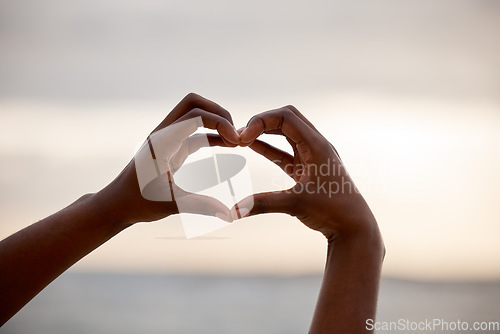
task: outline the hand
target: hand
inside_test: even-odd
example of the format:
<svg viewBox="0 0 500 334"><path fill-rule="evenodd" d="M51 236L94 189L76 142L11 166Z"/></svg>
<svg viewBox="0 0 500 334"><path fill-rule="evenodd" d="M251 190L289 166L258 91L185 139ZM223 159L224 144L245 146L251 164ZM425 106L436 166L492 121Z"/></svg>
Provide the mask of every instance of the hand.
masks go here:
<svg viewBox="0 0 500 334"><path fill-rule="evenodd" d="M231 209L232 218L237 219L236 209L253 216L261 213L282 212L295 216L309 227L322 233L328 240L327 260L321 288L309 333L366 333L365 320L375 318L380 273L383 256L385 251L377 224L368 206L351 179L335 149L299 111L291 105L283 108L266 112L253 117L244 129L240 130L241 145L247 146L280 166L296 183L293 187L287 190L253 195L253 207L249 208L250 198L245 198ZM284 135L293 148L294 156L256 139L263 133Z"/></svg>
<svg viewBox="0 0 500 334"><path fill-rule="evenodd" d="M253 150L280 166L297 183L290 189L282 191L253 194L253 207L249 208L250 197L245 198L232 208L231 212L233 219L237 219L236 208L242 213L253 215L264 213L281 212L295 216L307 226L324 234L326 238L330 241L343 234L354 233L368 229L377 228L375 220L368 206L356 187L346 170L336 150L300 112L292 106L288 106L279 109L268 111L252 117L245 128L239 130L240 134L241 146L248 146ZM293 148L294 156L289 154L257 139L262 133L283 135Z"/></svg>
<svg viewBox="0 0 500 334"><path fill-rule="evenodd" d="M220 202L212 198L188 193L177 187L168 177L169 173L174 173L184 161L187 155L206 145L236 146L239 142L239 135L233 126L231 117L227 111L218 105L195 94L189 94L182 100L151 134L145 144L138 153L114 181L98 193L86 195L60 211L14 234L0 242L0 302L0 326L4 323L49 283L77 261L129 226L140 221L151 221L163 218L179 211L175 201L164 201L156 195L166 191L175 193L175 199L190 197L185 201L190 205L183 205L184 212L189 212L216 215L222 218L229 216L229 209ZM149 172L142 174L144 183L140 184L136 171L137 163L148 163L148 154L161 172L153 176ZM201 136L208 140L200 141L200 136L190 136L196 129L192 124L218 130L219 135ZM154 149L155 157L149 145L156 142ZM151 200L144 198L143 194L152 195Z"/></svg>
<svg viewBox="0 0 500 334"><path fill-rule="evenodd" d="M208 139L208 145L237 146L239 142L239 135L234 128L232 119L228 111L215 103L193 93L187 95L153 131L136 155L115 180L111 182L108 186L95 195L107 206L106 211L114 222L118 219L122 223L131 224L142 221L154 221L179 212L176 200L180 197L189 197L182 203L190 203L182 206L185 212L216 216L231 222L229 209L219 201L213 198L186 192L174 184L172 176L182 164L188 155L192 153L204 145L200 137L196 135L189 137L200 126L216 130L220 135L206 135L201 137ZM152 176L146 167L154 162L159 173Z"/></svg>

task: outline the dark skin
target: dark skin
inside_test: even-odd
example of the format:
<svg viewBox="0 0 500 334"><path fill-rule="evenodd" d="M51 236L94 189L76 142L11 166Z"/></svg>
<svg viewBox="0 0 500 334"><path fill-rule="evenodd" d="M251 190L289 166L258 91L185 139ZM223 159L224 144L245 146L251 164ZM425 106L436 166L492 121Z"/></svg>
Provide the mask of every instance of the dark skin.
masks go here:
<svg viewBox="0 0 500 334"><path fill-rule="evenodd" d="M309 333L366 333L365 325L366 320L375 318L380 273L385 250L377 223L366 202L357 189L345 168L336 150L300 112L293 105L255 115L244 128L239 130L242 146L247 146L277 164L286 173L296 181L296 185L288 190L253 195L253 207L249 210L249 215L277 212L294 216L311 229L321 232L325 237L328 244L327 261L321 289ZM283 135L293 148L294 154L290 154L256 139L263 133ZM249 198L238 202L237 207L243 212L249 202ZM333 184L332 192L317 187L322 184ZM321 170L320 166L329 166L327 172ZM236 210L236 206L231 209L234 219Z"/></svg>
<svg viewBox="0 0 500 334"><path fill-rule="evenodd" d="M138 222L150 222L178 213L176 202L159 202L149 201L143 198L138 186L134 158L115 179L98 193L85 195L64 209L14 234L0 242L0 318L0 324L4 323L52 281L76 262L121 231ZM221 142L234 147L239 141L239 137L234 128L230 114L220 106L195 94L188 94L152 132L164 128L174 122L201 116L205 127L218 130ZM213 198L197 195L191 195L196 201L194 209L199 208L201 213L212 216L219 212L228 212L228 207Z"/></svg>
<svg viewBox="0 0 500 334"><path fill-rule="evenodd" d="M193 200L191 212L237 220L241 216L278 212L290 214L298 218L307 226L322 233L328 244L327 262L321 290L309 333L365 333L365 320L375 317L379 280L384 248L377 224L367 204L358 192L339 192L333 195L319 191L311 192L311 184L346 181L354 186L334 148L296 109L290 106L260 114L253 117L245 128L236 131L229 113L218 105L195 94L188 94L153 132L176 122L200 116L205 127L217 130L218 135L209 135L209 144L233 147L238 145L247 146L281 166L297 183L290 191L255 194L253 208L248 207L249 199L244 199L230 210L220 202L210 197L189 194ZM117 178L98 193L86 195L64 209L0 241L0 325L8 320L46 286L72 265L118 233L138 222L154 221L178 213L176 202L157 202L143 199L138 184L134 160L132 160ZM283 134L294 148L294 156L279 150L257 139L261 133ZM329 161L341 171L336 175L321 175L309 172L303 173L304 166L311 166ZM185 153L175 162L180 165L186 155L199 149L193 142L188 141L179 150Z"/></svg>

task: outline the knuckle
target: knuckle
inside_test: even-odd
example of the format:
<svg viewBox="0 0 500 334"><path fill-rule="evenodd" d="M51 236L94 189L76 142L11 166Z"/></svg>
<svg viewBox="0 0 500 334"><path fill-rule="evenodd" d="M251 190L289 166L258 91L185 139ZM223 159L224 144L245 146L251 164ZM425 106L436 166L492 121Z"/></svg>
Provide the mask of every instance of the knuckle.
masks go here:
<svg viewBox="0 0 500 334"><path fill-rule="evenodd" d="M191 92L187 94L184 99L189 100L189 101L194 100L200 97L199 95L193 92Z"/></svg>
<svg viewBox="0 0 500 334"><path fill-rule="evenodd" d="M196 93L190 92L184 97L183 101L185 101L188 106L192 106L198 104L198 103L202 97Z"/></svg>
<svg viewBox="0 0 500 334"><path fill-rule="evenodd" d="M88 199L88 198L92 197L93 194L89 193L87 194L85 194L78 199L79 201L83 201Z"/></svg>
<svg viewBox="0 0 500 334"><path fill-rule="evenodd" d="M295 115L292 109L289 108L289 106L286 106L281 109L281 114L286 117L289 117Z"/></svg>
<svg viewBox="0 0 500 334"><path fill-rule="evenodd" d="M298 111L298 109L292 105L288 105L283 108L290 110L291 112L295 112L294 113Z"/></svg>
<svg viewBox="0 0 500 334"><path fill-rule="evenodd" d="M254 115L254 117L253 115L247 123L247 127L248 127L252 124L256 122L259 116L258 115Z"/></svg>
<svg viewBox="0 0 500 334"><path fill-rule="evenodd" d="M319 138L318 137L316 146L320 149L321 152L328 152L335 151L331 149L333 146L327 141L322 138Z"/></svg>
<svg viewBox="0 0 500 334"><path fill-rule="evenodd" d="M199 108L195 107L196 108L192 108L188 113L185 114L189 116L189 118L191 118L201 116L203 115L203 110Z"/></svg>
<svg viewBox="0 0 500 334"><path fill-rule="evenodd" d="M224 118L228 120L228 122L232 123L232 118L229 112L225 110L222 110L221 115Z"/></svg>

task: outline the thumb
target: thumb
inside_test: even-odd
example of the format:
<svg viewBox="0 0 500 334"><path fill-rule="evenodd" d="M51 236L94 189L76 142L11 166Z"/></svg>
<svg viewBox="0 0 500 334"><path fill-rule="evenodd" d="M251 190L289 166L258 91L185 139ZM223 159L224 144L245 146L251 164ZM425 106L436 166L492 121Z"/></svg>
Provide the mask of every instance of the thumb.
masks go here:
<svg viewBox="0 0 500 334"><path fill-rule="evenodd" d="M245 198L236 204L231 209L231 219L236 220L248 216L250 216L267 213L283 213L292 214L294 207L292 193L288 190L283 191L279 191L260 193L254 194Z"/></svg>
<svg viewBox="0 0 500 334"><path fill-rule="evenodd" d="M186 213L199 214L207 216L214 216L226 221L227 222L232 222L229 208L223 204L223 203L216 199L208 196L191 193L184 191L177 187L176 195L175 198L179 214L180 213Z"/></svg>

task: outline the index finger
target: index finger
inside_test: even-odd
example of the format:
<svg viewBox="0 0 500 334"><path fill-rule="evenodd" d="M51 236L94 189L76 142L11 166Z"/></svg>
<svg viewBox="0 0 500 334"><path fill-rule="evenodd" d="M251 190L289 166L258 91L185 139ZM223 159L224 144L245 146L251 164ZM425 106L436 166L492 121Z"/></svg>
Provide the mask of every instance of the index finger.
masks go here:
<svg viewBox="0 0 500 334"><path fill-rule="evenodd" d="M199 95L194 93L189 93L175 106L169 114L160 124L155 130L165 127L169 125L177 120L193 109L202 109L210 113L212 113L222 117L226 119L229 123L234 124L231 116L229 112L218 104Z"/></svg>
<svg viewBox="0 0 500 334"><path fill-rule="evenodd" d="M286 107L268 111L252 117L247 126L240 135L240 141L245 146L252 144L262 133L267 132L280 133L297 145L304 143L308 146L311 147L315 146L322 137L316 130L312 128L290 109Z"/></svg>

